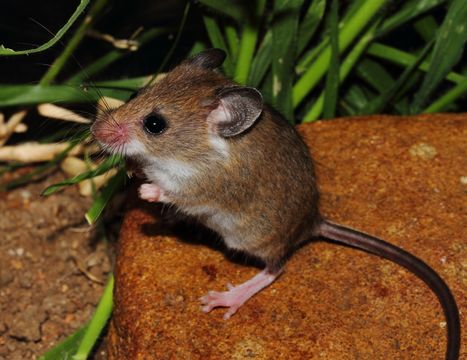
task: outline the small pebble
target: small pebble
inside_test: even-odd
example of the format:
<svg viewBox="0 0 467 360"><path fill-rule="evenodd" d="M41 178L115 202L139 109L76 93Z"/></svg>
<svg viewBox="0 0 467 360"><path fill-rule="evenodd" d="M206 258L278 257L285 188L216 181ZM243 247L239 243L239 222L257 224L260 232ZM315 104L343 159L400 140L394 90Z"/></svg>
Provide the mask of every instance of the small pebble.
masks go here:
<svg viewBox="0 0 467 360"><path fill-rule="evenodd" d="M437 154L437 152L436 148L431 145L424 143L419 143L412 145L409 150L410 155L414 157L418 157L426 160L430 160L434 158Z"/></svg>

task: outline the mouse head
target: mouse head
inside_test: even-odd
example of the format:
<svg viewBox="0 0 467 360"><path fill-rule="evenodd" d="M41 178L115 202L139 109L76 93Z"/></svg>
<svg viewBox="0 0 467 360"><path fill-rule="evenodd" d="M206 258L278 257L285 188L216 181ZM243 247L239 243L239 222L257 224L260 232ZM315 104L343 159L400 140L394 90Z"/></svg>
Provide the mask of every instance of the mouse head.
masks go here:
<svg viewBox="0 0 467 360"><path fill-rule="evenodd" d="M95 137L106 150L141 159L174 159L184 161L196 161L203 158L209 161L215 155L229 156L229 144L236 137L245 136L260 116L263 109L262 96L256 89L237 85L215 70L225 60L225 53L219 49L208 49L183 62L153 86L142 89L134 98L120 107L104 114L98 118L92 127L92 131Z"/></svg>

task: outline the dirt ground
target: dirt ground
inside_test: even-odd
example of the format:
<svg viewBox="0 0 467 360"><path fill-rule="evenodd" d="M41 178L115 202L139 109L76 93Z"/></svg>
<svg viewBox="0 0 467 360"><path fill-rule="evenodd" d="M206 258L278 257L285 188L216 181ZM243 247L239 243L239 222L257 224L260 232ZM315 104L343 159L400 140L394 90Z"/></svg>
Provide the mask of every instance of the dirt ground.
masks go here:
<svg viewBox="0 0 467 360"><path fill-rule="evenodd" d="M111 270L111 260L109 255L112 251L112 240L104 240L97 230L91 228L84 219L84 214L91 204L91 199L81 197L75 188L68 188L49 197L43 197L39 194L45 187L63 179L62 174L56 173L43 181L35 183L7 192L0 193L0 360L12 360L35 359L86 323L91 317L102 292L108 274ZM105 358L105 348L101 347L94 358ZM5 181L5 175L1 181Z"/></svg>

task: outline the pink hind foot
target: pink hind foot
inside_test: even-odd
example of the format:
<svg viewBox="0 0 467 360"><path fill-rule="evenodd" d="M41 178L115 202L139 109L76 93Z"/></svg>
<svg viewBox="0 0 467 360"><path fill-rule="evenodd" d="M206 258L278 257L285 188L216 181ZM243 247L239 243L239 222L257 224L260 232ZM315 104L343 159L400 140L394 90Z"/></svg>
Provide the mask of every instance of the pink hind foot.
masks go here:
<svg viewBox="0 0 467 360"><path fill-rule="evenodd" d="M138 192L140 198L147 201L152 202L167 202L167 199L164 194L162 189L158 186L154 184L148 183L144 183L139 187Z"/></svg>
<svg viewBox="0 0 467 360"><path fill-rule="evenodd" d="M203 306L202 311L206 313L217 307L228 307L228 311L223 315L225 320L229 319L248 299L272 283L279 276L281 272L279 272L272 274L266 269L265 269L243 284L236 286L229 284L227 285L228 291L223 292L209 291L208 294L200 298L200 301Z"/></svg>

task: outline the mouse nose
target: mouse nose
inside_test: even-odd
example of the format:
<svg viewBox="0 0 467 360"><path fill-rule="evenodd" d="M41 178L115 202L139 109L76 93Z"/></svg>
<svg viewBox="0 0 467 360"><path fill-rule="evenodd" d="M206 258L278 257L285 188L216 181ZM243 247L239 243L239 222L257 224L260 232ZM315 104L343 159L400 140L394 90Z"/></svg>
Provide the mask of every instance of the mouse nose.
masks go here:
<svg viewBox="0 0 467 360"><path fill-rule="evenodd" d="M96 140L103 144L112 145L124 145L128 141L129 133L128 125L124 123L122 124L116 122L101 120L94 123L91 127L91 132Z"/></svg>

